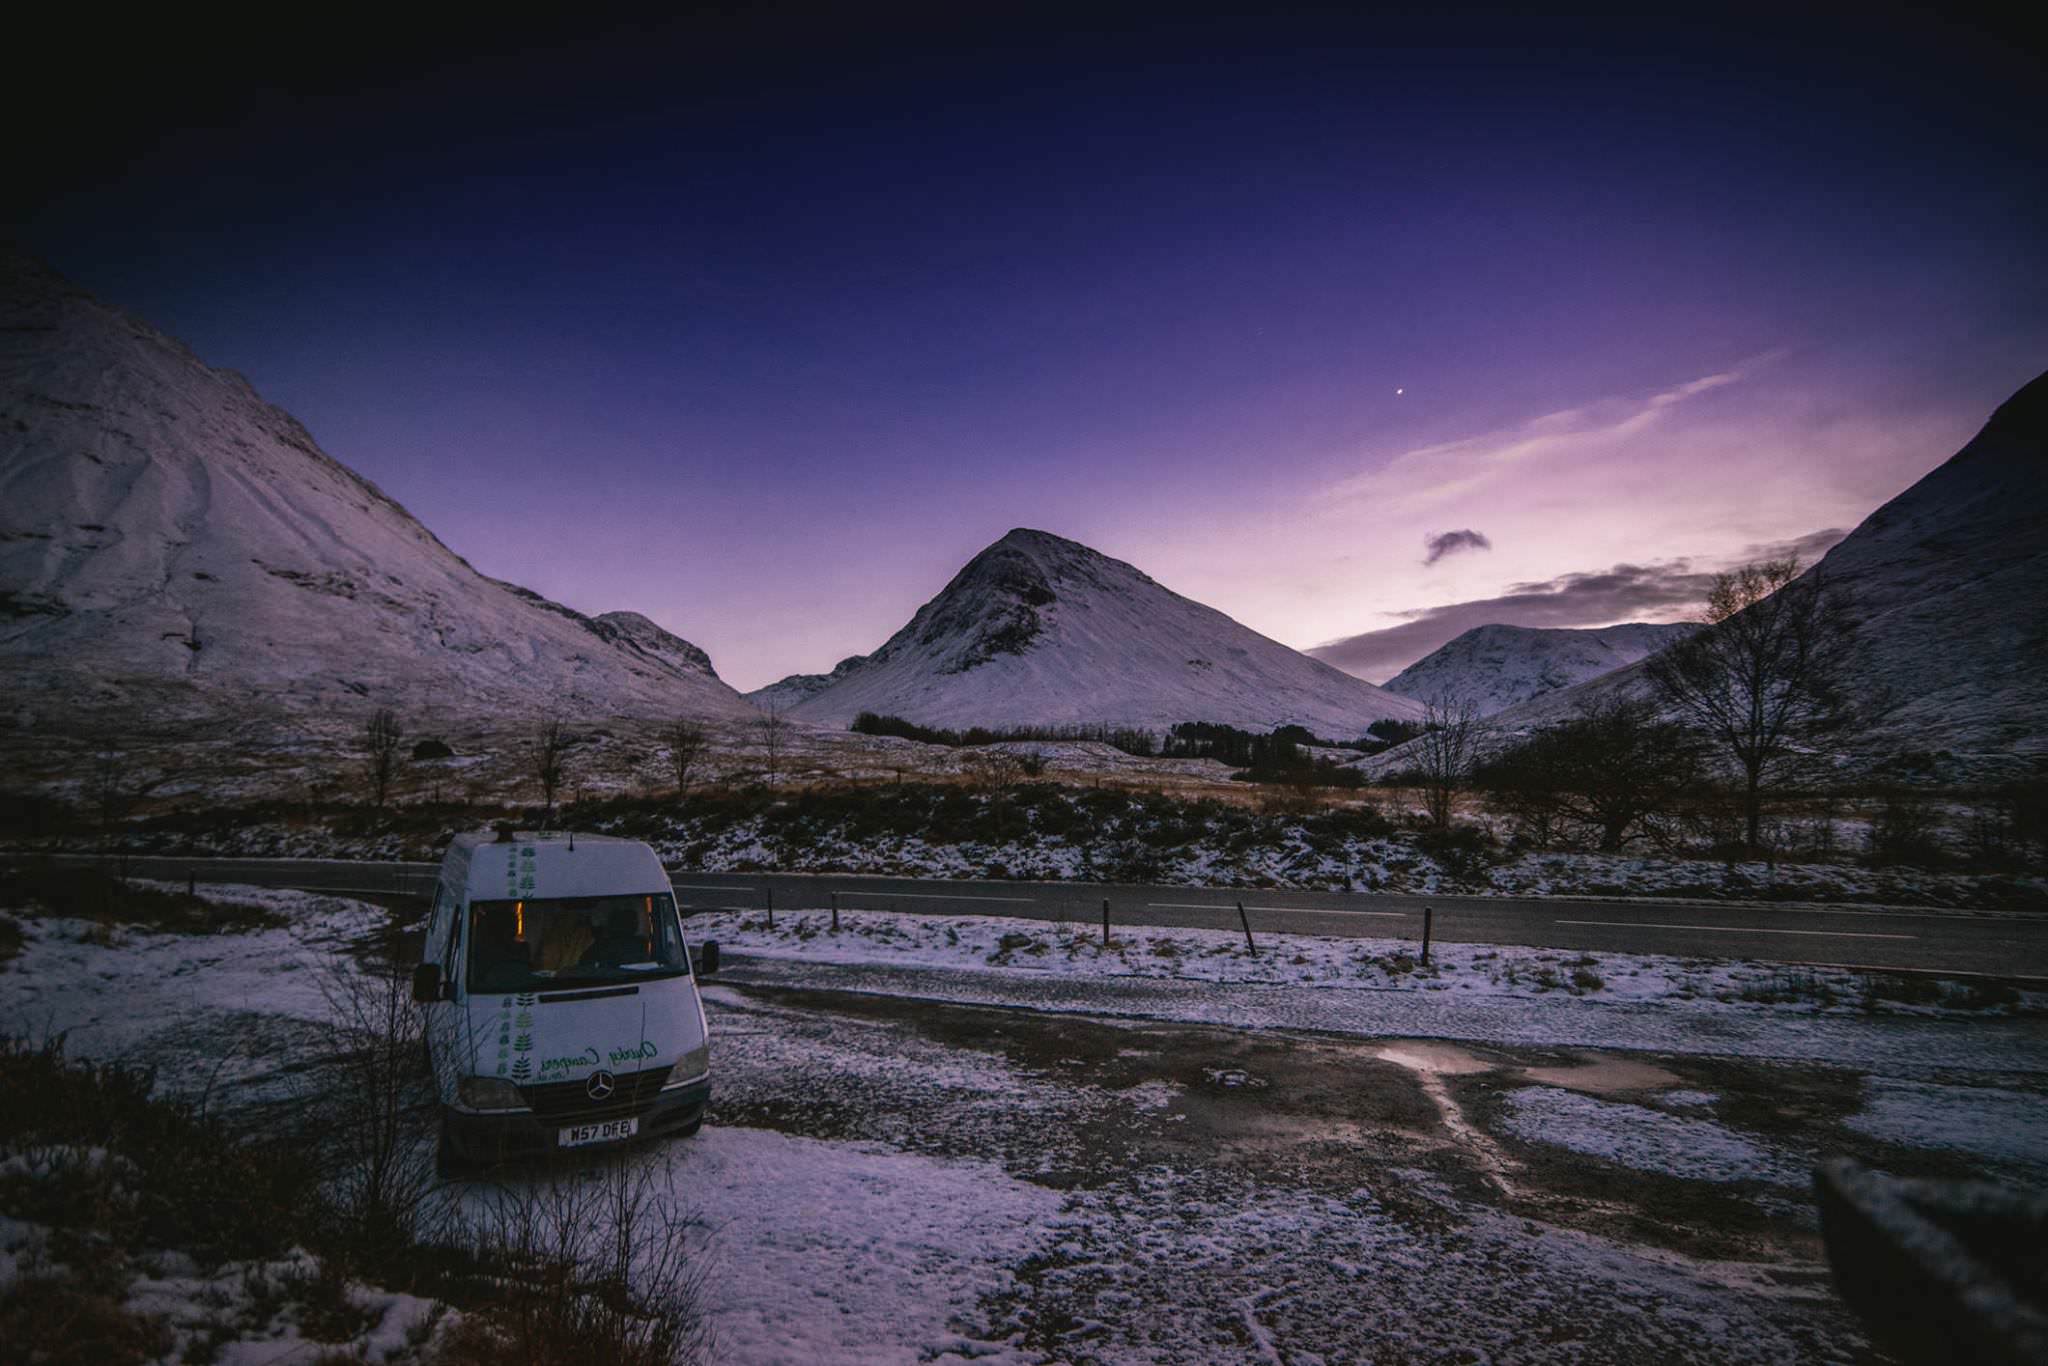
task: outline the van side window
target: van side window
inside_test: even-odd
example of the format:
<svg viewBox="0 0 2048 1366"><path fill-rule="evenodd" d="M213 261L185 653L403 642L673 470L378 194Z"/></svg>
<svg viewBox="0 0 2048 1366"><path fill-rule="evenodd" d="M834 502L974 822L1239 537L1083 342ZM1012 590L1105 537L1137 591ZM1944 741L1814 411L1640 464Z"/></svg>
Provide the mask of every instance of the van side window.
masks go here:
<svg viewBox="0 0 2048 1366"><path fill-rule="evenodd" d="M450 983L455 982L455 970L464 957L460 950L463 945L463 918L455 912L455 904L452 900L449 904L449 939L440 946L440 975Z"/></svg>
<svg viewBox="0 0 2048 1366"><path fill-rule="evenodd" d="M445 946L445 937L448 931L448 898L445 888L437 882L431 912L425 928L422 962L438 961Z"/></svg>

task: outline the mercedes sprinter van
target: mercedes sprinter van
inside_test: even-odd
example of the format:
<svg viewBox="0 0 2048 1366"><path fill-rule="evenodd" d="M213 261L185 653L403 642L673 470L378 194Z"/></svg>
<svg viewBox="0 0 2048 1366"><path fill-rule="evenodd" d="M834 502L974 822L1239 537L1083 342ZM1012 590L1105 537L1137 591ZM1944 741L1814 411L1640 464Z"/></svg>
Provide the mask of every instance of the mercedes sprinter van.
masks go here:
<svg viewBox="0 0 2048 1366"><path fill-rule="evenodd" d="M426 1015L426 1046L442 1108L440 1155L444 1171L475 1163L696 1132L702 1124L710 1090L708 1030L671 884L656 854L644 843L586 835L501 831L457 836L442 862L413 993Z"/></svg>

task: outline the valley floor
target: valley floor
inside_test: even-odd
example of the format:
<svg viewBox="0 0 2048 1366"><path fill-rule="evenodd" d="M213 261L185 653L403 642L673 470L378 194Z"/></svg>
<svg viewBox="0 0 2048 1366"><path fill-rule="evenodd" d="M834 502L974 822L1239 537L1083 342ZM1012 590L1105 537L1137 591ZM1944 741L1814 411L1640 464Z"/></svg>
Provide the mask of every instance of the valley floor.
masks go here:
<svg viewBox="0 0 2048 1366"><path fill-rule="evenodd" d="M2032 1189L2048 1188L2048 1020L2000 1008L1960 1016L1743 1000L1740 977L1717 965L1601 962L1617 999L1529 987L1469 949L1442 991L1307 942L1274 936L1272 977L1252 980L1196 931L1146 933L1153 972L1063 953L1050 926L962 928L874 915L841 935L728 925L728 967L706 990L717 1078L712 1121L697 1138L632 1152L703 1215L700 1261L720 1360L1092 1362L1870 1361L1859 1326L1829 1290L1809 1181L1817 1157L1842 1152L1901 1175L1983 1175ZM20 952L0 972L0 1028L68 1032L73 1052L155 1062L166 1086L279 1121L328 1046L318 965L386 927L381 906L300 893L217 888L283 915L283 929L172 937L22 916ZM391 1297L363 1344L388 1360L412 1350L395 1324L419 1306ZM305 1344L287 1334L236 1348L238 1362L274 1359ZM175 1314L176 1284L134 1289ZM1342 987L1316 973L1360 967Z"/></svg>

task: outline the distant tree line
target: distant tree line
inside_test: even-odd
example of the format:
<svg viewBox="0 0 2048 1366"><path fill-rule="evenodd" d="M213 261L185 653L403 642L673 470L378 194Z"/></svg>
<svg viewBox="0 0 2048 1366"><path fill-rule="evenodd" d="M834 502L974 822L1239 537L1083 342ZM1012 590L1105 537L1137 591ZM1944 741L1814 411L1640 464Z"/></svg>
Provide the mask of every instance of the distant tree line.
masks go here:
<svg viewBox="0 0 2048 1366"><path fill-rule="evenodd" d="M1159 752L1157 736L1145 729L1112 727L1105 725L1021 726L1002 728L974 727L961 730L923 726L900 717L864 711L856 716L848 730L858 734L895 737L954 748L983 746L1018 741L1103 743L1137 757L1155 757Z"/></svg>
<svg viewBox="0 0 2048 1366"><path fill-rule="evenodd" d="M1238 771L1232 776L1239 781L1301 785L1356 787L1364 781L1358 773L1325 756L1310 753L1310 749L1346 749L1370 754L1422 733L1420 724L1396 721L1378 721L1360 739L1344 741L1321 738L1299 725L1281 726L1266 734L1212 722L1183 722L1170 727L1163 737L1143 728L1090 725L947 728L921 725L897 716L862 711L848 727L853 733L894 737L950 747L977 747L1016 741L1103 743L1137 757L1213 759Z"/></svg>

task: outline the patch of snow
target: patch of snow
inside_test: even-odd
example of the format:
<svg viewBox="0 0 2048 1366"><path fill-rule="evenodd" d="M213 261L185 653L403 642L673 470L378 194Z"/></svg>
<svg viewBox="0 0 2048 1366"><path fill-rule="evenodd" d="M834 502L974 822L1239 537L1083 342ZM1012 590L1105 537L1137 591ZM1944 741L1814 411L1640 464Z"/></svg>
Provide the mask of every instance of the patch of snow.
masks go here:
<svg viewBox="0 0 2048 1366"><path fill-rule="evenodd" d="M1869 1079L1865 1107L1846 1121L1848 1127L1882 1141L1909 1147L1962 1152L2001 1161L2048 1169L2048 1095L1875 1077Z"/></svg>
<svg viewBox="0 0 2048 1366"><path fill-rule="evenodd" d="M1524 1086L1510 1093L1502 1127L1524 1142L1556 1146L1635 1170L1707 1182L1724 1183L1754 1181L1801 1190L1811 1182L1811 1164L1708 1120L1676 1116L1642 1106L1613 1102L1555 1086Z"/></svg>
<svg viewBox="0 0 2048 1366"><path fill-rule="evenodd" d="M979 1300L1010 1288L1010 1267L1036 1245L1035 1227L1054 1217L1062 1200L1057 1192L1014 1179L990 1162L932 1159L868 1144L827 1142L759 1130L713 1127L675 1149L676 1178L713 1228L706 1293L720 1359L744 1366L856 1360L881 1364L976 1360L1005 1366L1039 1359L979 1335L971 1316Z"/></svg>

